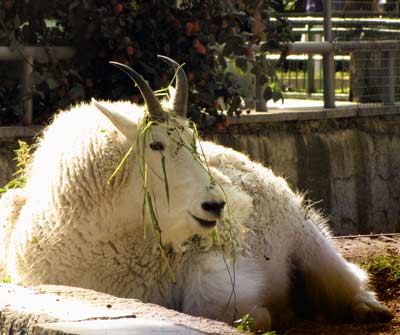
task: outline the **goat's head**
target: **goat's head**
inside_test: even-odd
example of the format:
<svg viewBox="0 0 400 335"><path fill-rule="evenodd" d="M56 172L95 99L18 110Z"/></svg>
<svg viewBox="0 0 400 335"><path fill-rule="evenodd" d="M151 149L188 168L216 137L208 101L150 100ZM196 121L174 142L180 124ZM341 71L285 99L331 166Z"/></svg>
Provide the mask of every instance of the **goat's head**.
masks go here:
<svg viewBox="0 0 400 335"><path fill-rule="evenodd" d="M170 107L166 107L160 102L144 79L136 72L128 66L117 63L111 63L127 74L137 85L144 99L147 111L139 123L111 110L104 105L93 100L94 105L128 138L133 136L132 141L136 146L137 159L142 178L144 199L147 203L147 215L149 219L155 220L161 231L161 238L164 244L172 244L176 249L188 238L196 234L203 234L210 231L215 225L222 214L225 203L223 193L212 177L201 151L195 131L186 118L188 94L188 86L186 76L181 66L170 58L163 56L158 56L174 68L176 72L176 78L175 93L167 103Z"/></svg>

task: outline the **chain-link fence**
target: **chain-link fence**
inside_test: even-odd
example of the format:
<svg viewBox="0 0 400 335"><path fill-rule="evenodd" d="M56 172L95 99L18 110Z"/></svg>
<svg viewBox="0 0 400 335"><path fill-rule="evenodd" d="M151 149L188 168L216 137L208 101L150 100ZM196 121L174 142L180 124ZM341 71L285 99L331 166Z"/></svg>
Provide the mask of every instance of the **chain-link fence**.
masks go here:
<svg viewBox="0 0 400 335"><path fill-rule="evenodd" d="M400 100L400 20L396 15L398 11L399 1L384 1L333 1L333 12L338 18L333 21L333 35L335 41L339 41L335 53L350 53L349 73L350 83L350 100L362 103L381 103L390 104ZM360 18L361 14L365 16L369 13L370 17Z"/></svg>
<svg viewBox="0 0 400 335"><path fill-rule="evenodd" d="M335 53L350 53L349 75L350 79L350 93L349 100L361 103L378 103L391 104L400 101L400 39L396 40L388 40L379 39L375 40L365 40L342 42L337 44L335 48Z"/></svg>
<svg viewBox="0 0 400 335"><path fill-rule="evenodd" d="M359 1L337 0L332 2L332 43L334 54L335 80L335 92L336 100L346 100L358 103L379 104L377 103L392 104L400 101L400 24L399 11L400 1L379 0L373 1ZM323 91L323 69L322 54L301 54L299 55L290 55L278 74L281 86L286 90L286 96L296 95L316 96ZM293 24L293 32L298 42L324 42L324 35L323 12L307 12L307 4L313 2L315 8L323 9L322 0L319 7L318 1L306 1L305 11L309 16L303 16L306 13L290 14L289 19Z"/></svg>
<svg viewBox="0 0 400 335"><path fill-rule="evenodd" d="M381 15L390 16L398 16L399 12L399 1L389 0L360 0L332 0L332 8L336 16L353 16L357 17L364 16L377 16Z"/></svg>

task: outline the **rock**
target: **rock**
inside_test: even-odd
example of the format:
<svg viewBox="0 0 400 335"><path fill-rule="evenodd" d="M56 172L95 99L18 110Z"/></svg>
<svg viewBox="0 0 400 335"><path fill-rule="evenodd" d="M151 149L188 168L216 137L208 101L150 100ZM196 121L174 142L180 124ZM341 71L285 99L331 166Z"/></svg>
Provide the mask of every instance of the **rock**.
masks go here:
<svg viewBox="0 0 400 335"><path fill-rule="evenodd" d="M153 304L146 304L134 299L123 299L89 290L79 288L60 286L42 286L31 288L8 284L0 284L0 334L67 335L106 334L110 335L139 334L175 334L179 335L224 334L245 334L224 323L198 317L191 316Z"/></svg>

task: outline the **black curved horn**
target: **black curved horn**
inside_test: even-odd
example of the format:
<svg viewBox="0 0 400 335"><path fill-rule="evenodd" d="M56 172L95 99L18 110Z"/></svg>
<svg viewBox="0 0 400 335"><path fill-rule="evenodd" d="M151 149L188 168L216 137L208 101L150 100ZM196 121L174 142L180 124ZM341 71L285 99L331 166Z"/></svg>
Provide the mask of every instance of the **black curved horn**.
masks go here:
<svg viewBox="0 0 400 335"><path fill-rule="evenodd" d="M187 113L188 99L188 84L186 75L181 65L180 66L177 62L170 58L162 55L156 56L161 59L173 67L176 72L176 77L175 94L172 98L172 108L175 113L185 118Z"/></svg>
<svg viewBox="0 0 400 335"><path fill-rule="evenodd" d="M161 120L165 119L165 112L162 107L158 99L150 87L140 74L139 76L137 72L127 65L116 62L111 62L109 63L115 66L121 70L125 73L137 84L147 106L149 113L153 118Z"/></svg>

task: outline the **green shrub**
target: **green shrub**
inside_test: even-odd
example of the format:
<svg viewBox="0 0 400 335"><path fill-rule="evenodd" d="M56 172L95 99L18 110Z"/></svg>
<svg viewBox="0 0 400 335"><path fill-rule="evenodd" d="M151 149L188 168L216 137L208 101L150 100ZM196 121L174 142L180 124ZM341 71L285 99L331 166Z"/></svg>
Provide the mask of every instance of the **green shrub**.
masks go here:
<svg viewBox="0 0 400 335"><path fill-rule="evenodd" d="M261 81L266 87L266 98L273 98L270 94L275 76L274 65L262 55L279 47L279 42L291 41L290 28L287 21L279 18L272 20L276 14L268 1L231 1L244 4L236 7L223 0L186 1L178 8L174 5L176 1L114 0L76 0L72 1L58 0L4 0L0 8L0 44L19 49L23 45L53 46L70 45L77 50L76 56L70 61L57 61L50 56L36 62L32 80L32 93L34 97L35 123L44 122L55 110L92 97L108 99L129 99L135 102L142 101L139 92L123 75L107 64L111 60L128 64L133 67L147 79L155 90L167 86L172 75L168 67L156 58L157 54L167 55L183 64L189 80L190 94L189 116L201 124L204 119L203 111L214 116L218 121L223 121L222 109L226 110L229 115L240 114L243 95L238 80L238 75L225 72L227 57L231 58L240 71L260 74ZM261 43L260 54L254 55L250 45ZM253 16L258 18L259 28L255 29ZM3 102L0 94L0 111Z"/></svg>
<svg viewBox="0 0 400 335"><path fill-rule="evenodd" d="M29 163L30 159L30 153L31 147L25 142L20 140L18 141L19 149L14 150L15 154L14 160L17 162L16 166L17 170L14 174L14 179L8 182L6 186L0 188L0 194L5 192L10 189L20 188L24 186L26 182L26 176L25 176L27 164Z"/></svg>

